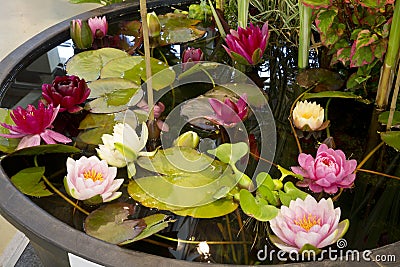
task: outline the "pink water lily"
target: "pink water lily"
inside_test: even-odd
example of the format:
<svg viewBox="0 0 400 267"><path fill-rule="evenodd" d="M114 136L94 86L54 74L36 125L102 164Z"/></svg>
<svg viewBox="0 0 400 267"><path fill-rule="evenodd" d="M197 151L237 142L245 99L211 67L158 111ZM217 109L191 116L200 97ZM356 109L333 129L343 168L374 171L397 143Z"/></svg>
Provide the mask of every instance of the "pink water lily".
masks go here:
<svg viewBox="0 0 400 267"><path fill-rule="evenodd" d="M198 62L203 60L204 56L204 55L201 49L199 48L195 49L197 48L188 47L190 48L185 49L182 54L182 59L183 69L184 71L188 69L194 65Z"/></svg>
<svg viewBox="0 0 400 267"><path fill-rule="evenodd" d="M60 107L58 105L55 109L51 103L47 108L42 102L39 102L37 110L33 105L28 105L27 109L23 109L22 107L18 107L12 111L10 115L16 126L1 123L2 126L10 130L10 134L0 134L0 136L8 138L22 138L18 145L17 149L21 149L26 147L37 146L39 145L42 138L46 144L55 144L56 142L67 143L71 142L72 140L61 134L51 130L53 121L54 121L59 111Z"/></svg>
<svg viewBox="0 0 400 267"><path fill-rule="evenodd" d="M57 76L51 84L42 84L42 95L46 102L54 105L55 106L60 105L60 113L66 110L71 113L75 113L83 109L78 105L84 102L88 98L90 91L84 79L81 79L76 76L72 75L70 76Z"/></svg>
<svg viewBox="0 0 400 267"><path fill-rule="evenodd" d="M251 23L246 29L239 27L237 31L233 30L227 35L225 41L228 47L223 46L229 55L240 64L255 65L260 62L265 51L267 46L269 36L268 27L268 23L265 23L261 29Z"/></svg>
<svg viewBox="0 0 400 267"><path fill-rule="evenodd" d="M323 191L327 193L333 194L337 192L339 188L349 188L352 186L356 176L355 171L357 164L356 160L346 160L345 154L340 150L334 150L330 148L325 144L321 144L317 152L315 159L309 154L301 153L298 157L298 161L300 166L292 167L291 168L294 173L302 175L305 179L297 183L298 186L309 187L314 192L321 192Z"/></svg>
<svg viewBox="0 0 400 267"><path fill-rule="evenodd" d="M94 38L102 39L107 33L108 31L108 23L105 16L101 17L97 17L89 18L88 23L91 30Z"/></svg>
<svg viewBox="0 0 400 267"><path fill-rule="evenodd" d="M106 160L101 160L95 156L88 157L82 156L78 161L71 158L67 158L67 174L64 180L64 185L66 190L69 195L78 200L87 200L96 196L99 194L104 202L108 202L117 198L123 194L120 192L116 192L123 183L124 179L115 179L117 172L117 167L108 167Z"/></svg>
<svg viewBox="0 0 400 267"><path fill-rule="evenodd" d="M274 219L270 220L270 225L273 232L276 236L270 236L271 241L281 250L287 252L298 252L307 244L314 246L316 248L322 248L334 243L346 233L350 222L346 219L339 223L341 212L340 208L334 208L332 199L322 199L318 202L311 196L309 195L303 200L299 198L290 202L289 207L282 206L278 214Z"/></svg>
<svg viewBox="0 0 400 267"><path fill-rule="evenodd" d="M239 99L236 104L231 100L227 98L222 102L214 98L210 98L209 101L210 104L215 113L213 116L206 118L217 124L229 127L233 126L244 119L247 114L247 94L243 94Z"/></svg>

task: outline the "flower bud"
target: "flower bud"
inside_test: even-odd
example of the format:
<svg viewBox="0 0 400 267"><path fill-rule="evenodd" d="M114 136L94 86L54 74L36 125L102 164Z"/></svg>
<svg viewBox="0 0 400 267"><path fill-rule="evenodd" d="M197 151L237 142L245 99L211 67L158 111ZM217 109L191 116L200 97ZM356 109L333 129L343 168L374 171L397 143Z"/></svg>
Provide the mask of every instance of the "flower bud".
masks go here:
<svg viewBox="0 0 400 267"><path fill-rule="evenodd" d="M149 37L153 38L159 36L161 31L161 25L157 15L155 12L152 12L147 14L147 20L149 35Z"/></svg>
<svg viewBox="0 0 400 267"><path fill-rule="evenodd" d="M93 37L92 32L87 22L76 19L77 20L72 20L70 23L70 34L71 38L78 49L86 49L91 47L93 42Z"/></svg>
<svg viewBox="0 0 400 267"><path fill-rule="evenodd" d="M200 139L197 133L192 131L188 131L179 136L174 142L175 147L176 146L185 147L195 148L198 146Z"/></svg>

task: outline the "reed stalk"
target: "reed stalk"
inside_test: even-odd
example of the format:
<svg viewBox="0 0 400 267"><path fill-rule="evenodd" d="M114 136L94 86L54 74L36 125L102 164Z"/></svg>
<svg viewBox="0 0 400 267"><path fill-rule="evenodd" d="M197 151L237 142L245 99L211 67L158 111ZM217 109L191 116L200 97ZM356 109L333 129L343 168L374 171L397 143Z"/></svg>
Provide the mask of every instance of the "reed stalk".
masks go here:
<svg viewBox="0 0 400 267"><path fill-rule="evenodd" d="M384 63L381 73L376 99L376 105L378 109L383 109L387 106L389 97L393 82L394 77L394 73L399 52L400 44L400 1L396 1L395 5L394 14L392 19L392 23L389 36L389 41Z"/></svg>
<svg viewBox="0 0 400 267"><path fill-rule="evenodd" d="M398 98L400 83L400 65L399 63L397 75L396 82L392 98L391 103L390 109L387 126L386 130L388 131L391 129L392 125L392 123L396 107L397 100Z"/></svg>
<svg viewBox="0 0 400 267"><path fill-rule="evenodd" d="M309 51L311 35L312 12L312 8L306 6L301 2L299 2L300 25L299 40L298 64L298 68L302 69L306 68L308 65L309 55Z"/></svg>
<svg viewBox="0 0 400 267"><path fill-rule="evenodd" d="M238 26L242 28L246 28L247 27L248 19L248 14L250 0L238 0Z"/></svg>

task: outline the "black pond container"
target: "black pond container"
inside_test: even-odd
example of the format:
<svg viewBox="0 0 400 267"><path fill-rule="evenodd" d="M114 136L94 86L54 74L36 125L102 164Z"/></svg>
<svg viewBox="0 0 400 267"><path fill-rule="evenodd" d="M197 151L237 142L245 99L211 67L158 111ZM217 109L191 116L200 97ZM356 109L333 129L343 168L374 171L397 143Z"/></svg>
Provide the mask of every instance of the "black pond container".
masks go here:
<svg viewBox="0 0 400 267"><path fill-rule="evenodd" d="M70 266L68 255L70 253L104 266L204 266L204 263L189 262L171 259L126 249L101 241L73 228L57 219L39 207L13 186L4 171L0 166L0 214L27 236L45 267L55 267ZM0 94L1 104L6 102L5 94L20 72L43 54L69 38L69 19L42 32L22 45L0 62ZM139 8L139 2L118 4L102 7L82 14L70 19L87 19L94 16L106 15L108 19L112 20L129 13L138 12ZM376 259L376 255L395 255L398 262L392 262L390 266L400 266L400 241L373 251L372 258ZM361 262L328 262L289 264L291 266L307 266L313 264L319 266L341 266L345 265L358 266L379 266L373 262L366 262L361 260ZM147 5L149 9L160 8L167 8L174 4L191 4L193 0L147 0ZM383 261L380 266L388 266Z"/></svg>

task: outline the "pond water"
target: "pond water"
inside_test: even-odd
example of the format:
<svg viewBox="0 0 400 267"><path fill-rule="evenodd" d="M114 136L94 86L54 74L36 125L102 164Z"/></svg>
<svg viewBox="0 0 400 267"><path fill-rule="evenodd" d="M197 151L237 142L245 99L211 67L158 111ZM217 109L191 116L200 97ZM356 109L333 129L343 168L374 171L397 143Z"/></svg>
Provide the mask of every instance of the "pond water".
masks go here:
<svg viewBox="0 0 400 267"><path fill-rule="evenodd" d="M257 253L267 246L269 251L274 248L267 239L267 224L249 218L239 209L225 216L209 219L198 219L190 217L181 217L167 211L162 211L176 220L159 234L125 246L126 248L166 257L190 261L233 264L269 264L278 263L278 259L261 261L257 257ZM345 237L347 241L346 249L371 249L400 240L400 182L373 174L358 172L354 188L345 190L336 201L335 206L341 206L342 218L350 219L350 228ZM296 83L297 67L297 52L295 47L289 46L272 36L265 55L265 63L247 73L267 96L275 120L277 136L274 162L286 167L297 166L298 149L288 119L293 101L305 90ZM334 99L329 106L330 132L338 149L345 150L346 155L359 161L379 143L377 132L379 126L374 123L374 107L351 99ZM50 82L54 75L65 74L63 69L60 65L54 73L32 72L32 68L22 71L3 99L2 106L11 107L29 93L30 97L22 101L36 101L40 96L40 84ZM168 45L154 50L154 57L164 56L172 66L180 61L181 52L188 46L202 47L204 52L206 46L209 50L207 56L210 61L218 58L218 62L228 62L229 58L221 47L219 38L214 38L215 30L209 27L207 37L193 42L175 45ZM82 231L84 216L60 198L54 196L43 198L31 198L34 202L54 216ZM385 148L376 153L363 168L400 176L400 155L391 149ZM190 95L185 87L175 88L174 95L168 94L161 99L167 106L167 111L184 100L198 96L211 89L210 84L199 83L191 88ZM52 181L62 191L66 156L56 156L42 158L47 173L52 173ZM327 136L325 130L319 135L300 138L304 153L315 154L317 141L322 142ZM4 160L2 164L8 175L12 175L23 166L31 166L33 159L25 158L19 162ZM139 218L158 212L156 209L149 209L137 203L125 193L120 200L137 205L133 217ZM310 63L313 68L319 67L320 54L310 53ZM257 126L251 118L245 124L257 138ZM209 246L209 253L205 253L199 247L198 240L206 241ZM69 49L67 53L73 52L70 40L59 45L58 49ZM212 135L212 131L200 129L187 125L199 132L204 138ZM251 156L247 172L251 173L256 162ZM119 21L112 21L111 30L128 18L124 17ZM270 174L274 177L279 177L278 171L272 167ZM165 13L170 10L157 10L158 14ZM319 100L322 104L326 105L326 100ZM123 191L128 190L125 184ZM90 149L85 153L91 154Z"/></svg>

